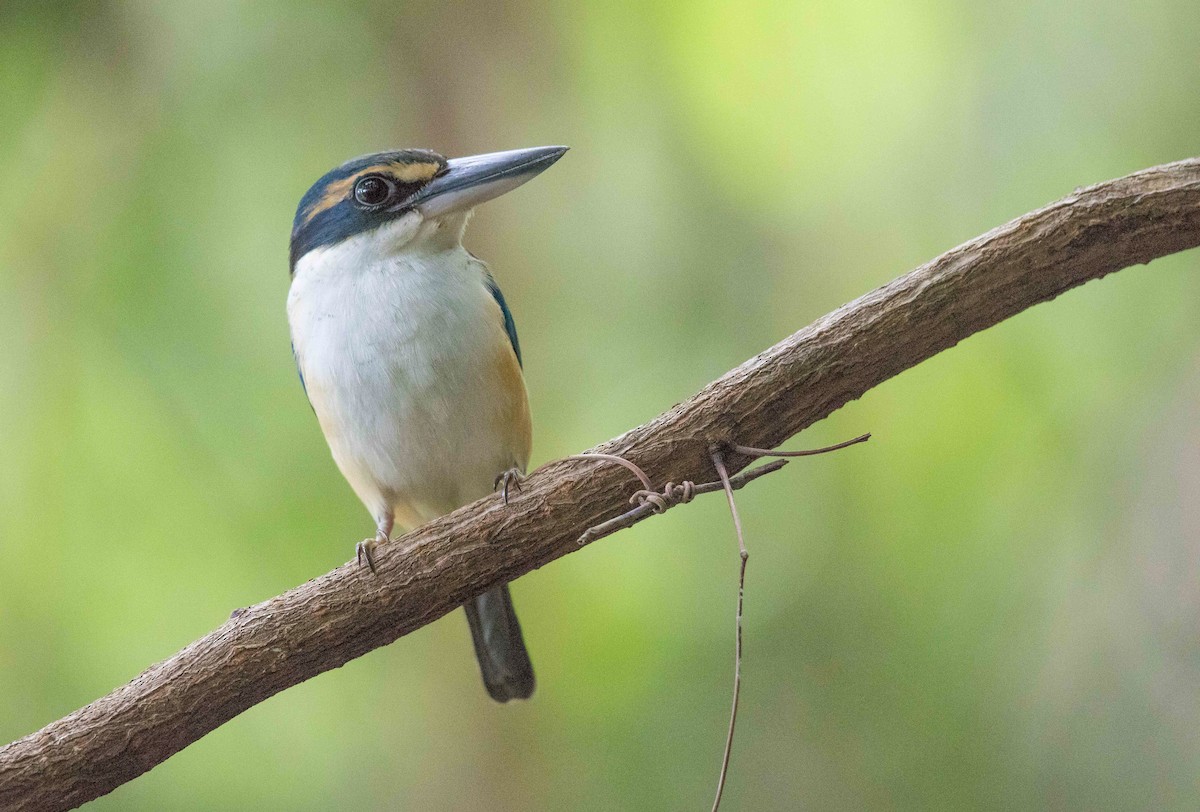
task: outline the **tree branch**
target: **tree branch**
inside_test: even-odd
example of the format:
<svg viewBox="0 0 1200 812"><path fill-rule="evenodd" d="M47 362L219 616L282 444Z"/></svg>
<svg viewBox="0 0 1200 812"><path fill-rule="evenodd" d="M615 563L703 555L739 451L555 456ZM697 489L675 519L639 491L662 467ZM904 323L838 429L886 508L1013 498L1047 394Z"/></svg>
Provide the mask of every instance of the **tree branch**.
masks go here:
<svg viewBox="0 0 1200 812"><path fill-rule="evenodd" d="M279 596L242 611L219 628L105 697L0 750L0 808L7 810L63 810L99 796L146 771L251 706L295 684L343 664L435 620L491 586L514 579L578 548L582 532L622 512L631 486L627 473L614 466L560 461L544 467L524 483L523 492L506 508L497 496L480 500L377 549L378 577L347 564ZM1200 158L1152 168L1086 189L980 236L822 318L724 375L683 403L596 449L637 462L656 482L714 479L709 447L714 442L771 448L882 382L983 329L1091 279L1200 244ZM731 473L741 470L752 459L730 452L726 457Z"/></svg>

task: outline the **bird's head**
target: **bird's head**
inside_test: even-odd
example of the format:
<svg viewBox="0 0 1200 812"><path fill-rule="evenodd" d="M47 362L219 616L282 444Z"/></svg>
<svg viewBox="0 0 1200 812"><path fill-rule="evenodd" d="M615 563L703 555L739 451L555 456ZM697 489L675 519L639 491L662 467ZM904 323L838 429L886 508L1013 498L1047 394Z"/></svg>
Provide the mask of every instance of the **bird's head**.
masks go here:
<svg viewBox="0 0 1200 812"><path fill-rule="evenodd" d="M404 249L438 241L457 242L473 207L515 188L551 166L568 148L557 146L523 149L451 159L429 150L411 149L377 153L356 158L328 172L309 189L299 204L291 236L290 264L293 275L299 261L311 252L329 249L356 238L372 253L385 256Z"/></svg>

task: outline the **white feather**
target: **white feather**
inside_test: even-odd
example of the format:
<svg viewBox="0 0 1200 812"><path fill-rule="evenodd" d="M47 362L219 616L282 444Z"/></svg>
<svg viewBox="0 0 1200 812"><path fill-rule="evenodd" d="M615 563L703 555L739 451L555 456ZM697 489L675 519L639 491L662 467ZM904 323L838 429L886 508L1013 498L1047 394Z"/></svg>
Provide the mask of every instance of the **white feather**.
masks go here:
<svg viewBox="0 0 1200 812"><path fill-rule="evenodd" d="M497 305L486 284L486 267L460 246L466 216L439 223L402 218L387 226L308 253L297 263L287 305L294 347L307 392L340 470L377 520L392 514L402 527L410 527L450 511L491 491L496 474L527 462L527 441L509 427L513 413L528 415L523 382L517 388L496 362L498 351L509 343Z"/></svg>

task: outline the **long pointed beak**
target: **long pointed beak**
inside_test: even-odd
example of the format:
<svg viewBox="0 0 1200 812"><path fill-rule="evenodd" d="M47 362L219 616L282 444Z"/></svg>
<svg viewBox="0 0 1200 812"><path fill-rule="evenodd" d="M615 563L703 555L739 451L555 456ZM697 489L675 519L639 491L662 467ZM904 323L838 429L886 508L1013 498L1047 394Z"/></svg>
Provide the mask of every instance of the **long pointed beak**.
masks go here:
<svg viewBox="0 0 1200 812"><path fill-rule="evenodd" d="M467 210L516 188L542 172L559 159L568 150L567 146L546 146L485 154L449 160L445 171L422 188L405 204L413 206L426 218L435 218L448 213Z"/></svg>

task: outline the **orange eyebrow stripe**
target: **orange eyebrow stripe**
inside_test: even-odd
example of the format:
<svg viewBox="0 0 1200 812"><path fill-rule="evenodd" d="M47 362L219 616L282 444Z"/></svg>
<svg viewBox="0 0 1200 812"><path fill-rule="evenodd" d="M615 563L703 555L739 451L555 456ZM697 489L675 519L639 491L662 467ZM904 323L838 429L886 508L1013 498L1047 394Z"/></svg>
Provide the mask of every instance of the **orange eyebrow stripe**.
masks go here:
<svg viewBox="0 0 1200 812"><path fill-rule="evenodd" d="M391 165L391 175L402 183L427 182L433 178L442 167L438 162L430 162L410 163L396 162Z"/></svg>
<svg viewBox="0 0 1200 812"><path fill-rule="evenodd" d="M353 175L329 184L320 198L306 212L304 220L305 226L318 215L336 205L347 197L356 182L366 174L382 174L387 175L404 184L429 182L442 168L438 162L409 163L396 161L389 163L372 165L360 170Z"/></svg>
<svg viewBox="0 0 1200 812"><path fill-rule="evenodd" d="M357 178L353 177L343 179L330 184L320 199L313 204L305 214L304 224L306 225L319 214L335 205L345 197Z"/></svg>

